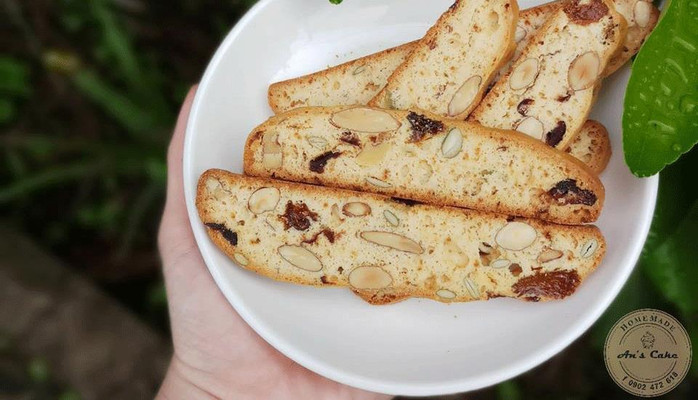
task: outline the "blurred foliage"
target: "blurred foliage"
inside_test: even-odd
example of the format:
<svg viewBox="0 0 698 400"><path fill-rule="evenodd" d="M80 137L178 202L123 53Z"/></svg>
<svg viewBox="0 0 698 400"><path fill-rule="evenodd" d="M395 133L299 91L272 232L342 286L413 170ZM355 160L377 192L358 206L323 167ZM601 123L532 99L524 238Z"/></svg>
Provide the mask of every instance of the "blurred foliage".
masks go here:
<svg viewBox="0 0 698 400"><path fill-rule="evenodd" d="M164 193L166 172L165 151L179 105L190 86L198 80L218 43L254 0L152 0L2 0L0 7L9 24L0 25L0 144L0 220L27 232L41 243L92 278L155 326L166 330L166 297L159 270L155 239ZM661 189L652 231L640 264L615 302L589 333L559 357L529 373L472 396L476 398L519 399L531 398L608 399L628 398L608 377L601 358L603 343L611 325L626 312L643 307L657 307L681 317L698 347L698 273L696 268L698 227L698 189L695 185L698 155L695 149L661 173ZM690 398L695 392L698 369L694 361L693 377L667 398ZM42 381L49 373L38 359L28 361L27 371L33 382ZM80 397L69 389L60 395L62 400Z"/></svg>

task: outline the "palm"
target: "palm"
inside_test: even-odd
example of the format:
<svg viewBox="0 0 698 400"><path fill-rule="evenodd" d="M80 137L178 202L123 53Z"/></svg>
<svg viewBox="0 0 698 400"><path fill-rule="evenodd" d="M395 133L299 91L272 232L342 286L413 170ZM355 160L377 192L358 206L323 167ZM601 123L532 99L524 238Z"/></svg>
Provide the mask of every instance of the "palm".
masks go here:
<svg viewBox="0 0 698 400"><path fill-rule="evenodd" d="M160 250L162 254L175 352L175 361L192 382L217 397L227 398L236 393L245 392L277 399L282 393L292 398L375 398L379 396L342 385L319 376L293 362L278 352L260 338L231 307L216 286L203 261L194 240L187 215L182 185L181 162L185 123L193 95L189 95L182 109L169 152L168 197L162 221L159 238Z"/></svg>

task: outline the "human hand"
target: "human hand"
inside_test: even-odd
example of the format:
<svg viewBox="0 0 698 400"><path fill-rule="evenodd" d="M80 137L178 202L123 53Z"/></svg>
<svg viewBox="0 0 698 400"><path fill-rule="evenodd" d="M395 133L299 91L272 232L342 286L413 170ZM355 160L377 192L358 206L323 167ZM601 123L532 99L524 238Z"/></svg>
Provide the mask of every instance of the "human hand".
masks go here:
<svg viewBox="0 0 698 400"><path fill-rule="evenodd" d="M183 190L182 159L186 124L195 92L194 87L188 95L181 110L168 152L168 169L167 198L158 238L166 286L174 348L174 354L165 379L158 395L158 399L340 399L386 399L390 396L374 394L333 382L302 367L278 352L256 334L232 308L217 287L207 269L196 245L186 209Z"/></svg>

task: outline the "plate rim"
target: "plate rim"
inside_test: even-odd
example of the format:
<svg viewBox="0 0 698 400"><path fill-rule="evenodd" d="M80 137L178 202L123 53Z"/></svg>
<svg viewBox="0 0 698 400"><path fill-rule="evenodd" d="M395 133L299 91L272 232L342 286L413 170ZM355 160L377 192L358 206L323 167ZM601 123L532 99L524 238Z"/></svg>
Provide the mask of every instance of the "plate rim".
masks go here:
<svg viewBox="0 0 698 400"><path fill-rule="evenodd" d="M567 334L559 337L545 349L528 357L524 357L497 372L484 377L467 378L432 384L409 384L374 380L355 375L315 359L292 345L269 329L248 309L242 306L241 299L234 291L224 290L225 284L224 277L218 272L209 250L202 249L202 243L210 240L199 221L195 203L195 189L188 183L192 181L193 163L192 147L194 142L194 124L200 111L202 103L213 75L224 56L237 38L263 9L280 0L259 0L235 25L220 44L207 66L198 87L186 127L182 166L185 201L190 224L200 253L218 288L235 311L260 337L281 353L295 362L319 375L346 385L369 391L394 395L419 396L442 395L477 390L505 381L526 372L548 360L563 350L588 330L608 308L627 281L638 261L650 230L658 194L659 179L657 175L646 179L649 201L648 206L642 218L643 222L639 230L641 241L637 241L628 253L626 267L621 271L622 275L607 293L605 297L586 318L579 320Z"/></svg>

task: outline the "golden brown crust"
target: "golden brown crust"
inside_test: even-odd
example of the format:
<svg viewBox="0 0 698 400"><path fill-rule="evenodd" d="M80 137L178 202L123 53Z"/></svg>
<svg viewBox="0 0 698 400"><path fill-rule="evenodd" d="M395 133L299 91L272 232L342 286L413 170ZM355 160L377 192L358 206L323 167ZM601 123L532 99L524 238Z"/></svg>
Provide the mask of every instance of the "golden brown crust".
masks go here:
<svg viewBox="0 0 698 400"><path fill-rule="evenodd" d="M528 250L510 251L498 247L498 239L485 239L511 222L501 215L460 209L419 204L406 206L383 196L239 175L220 170L208 170L200 177L195 205L212 241L237 264L246 269L278 281L322 287L349 287L370 304L390 304L412 297L422 297L444 302L483 300L496 297L513 297L531 301L545 301L564 297L572 293L574 288L554 291L559 284L549 282L547 276L558 271L573 271L578 282L583 281L600 263L605 253L605 242L598 229L592 226L567 226L526 219L516 219L517 223L527 224L538 232L536 241ZM360 241L354 230L376 229L381 218L379 211L366 219L358 218L341 222L329 220L331 204L360 200L377 211L386 206L402 216L399 228L379 228L411 236L426 248L422 255L410 254ZM322 259L322 268L314 272L294 267L279 256L276 250L279 245L296 244L303 238L313 235L321 229L331 229L337 232L336 241L323 240L314 244L301 245ZM320 216L310 229L302 232L294 230L267 230L266 225L282 211L282 205L289 199L306 203ZM358 290L350 284L350 275L367 260L393 276L388 287L372 290ZM277 188L281 196L280 205L267 214L254 215L248 207L249 196L262 188ZM521 265L513 275L506 269L481 264L478 244L483 238L490 242L503 256ZM452 258L435 241L448 236L445 243L453 239L469 257ZM558 247L564 254L564 258L548 263L537 254L548 246ZM594 249L588 251L592 239ZM532 286L532 281L541 283Z"/></svg>
<svg viewBox="0 0 698 400"><path fill-rule="evenodd" d="M612 154L612 150L608 132L602 124L594 120L588 120L583 126L580 133L570 146L565 152L580 160L598 175L604 171L610 160Z"/></svg>
<svg viewBox="0 0 698 400"><path fill-rule="evenodd" d="M471 41L462 39L463 43L459 48L453 44L454 39L450 40L449 44L453 49L453 53L436 65L429 65L427 58L433 51L438 40L442 37L447 37L454 30L449 22L462 12L461 8L466 6L464 1L457 0L437 21L429 30L410 55L393 73L388 79L387 84L368 104L374 107L407 109L412 108L417 108L444 116L450 116L457 119L465 119L480 101L492 80L496 75L498 70L509 61L516 47L514 37L519 10L517 1L506 2L504 12L513 15L512 19L498 15L499 25L506 21L508 30L503 33L498 32L495 37L488 38L488 45L495 48L507 45L487 68L483 70L473 68L477 73L467 74L480 76L481 82L471 104L462 111L453 114L447 110L453 94L445 95L443 91L457 90L470 76L460 77L461 81L455 82L448 81L439 86L438 91L426 93L424 88L410 87L408 91L405 87L397 88L408 82L414 82L416 77L410 74L418 71L419 76L434 76L434 84L443 81L442 75L429 70L439 68L448 68L444 63L454 63L447 60L458 60L462 54L470 58L469 53L476 49L471 47ZM393 97L396 91L400 91L402 97L410 97L410 101L400 101L407 106L395 106ZM499 11L497 2L492 2L486 6ZM468 34L474 35L475 31Z"/></svg>
<svg viewBox="0 0 698 400"><path fill-rule="evenodd" d="M333 107L314 107L298 109L275 116L252 131L247 141L244 152L244 173L254 176L270 177L294 181L382 193L386 195L412 199L439 205L455 206L542 219L562 224L578 224L596 221L601 211L605 196L604 188L597 175L583 163L566 153L551 148L540 141L516 132L489 128L470 122L442 119L447 131L449 127L458 127L464 134L467 140L483 140L499 147L521 148L525 153L535 155L535 163L549 174L555 171L564 171L564 176L577 181L579 187L592 191L598 200L591 206L577 205L538 204L526 203L526 206L513 206L514 202L519 201L516 196L506 195L508 187L498 187L498 193L482 197L473 197L466 195L451 197L445 192L426 191L410 182L405 182L402 188L396 183L392 188L379 188L367 184L361 176L335 169L328 164L328 170L321 174L313 173L299 156L298 148L306 145L307 137L315 135L330 141L343 130L332 126L327 122L334 113L354 107ZM282 167L273 170L265 168L261 162L263 136L270 132L280 135L294 135L282 144L285 160ZM381 110L390 114L407 128L409 124L406 120L409 112L396 110ZM459 171L467 174L474 164L464 161ZM384 166L392 174L401 174L396 165ZM283 126L292 125L294 130L279 127L283 121ZM410 162L406 157L400 162ZM335 162L349 159L342 157ZM481 162L488 163L487 156ZM440 117L432 116L436 121ZM397 136L393 140L399 140Z"/></svg>

